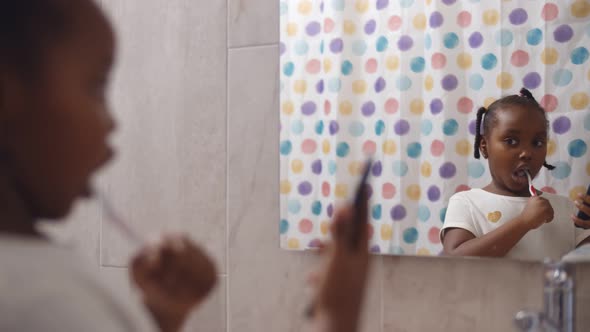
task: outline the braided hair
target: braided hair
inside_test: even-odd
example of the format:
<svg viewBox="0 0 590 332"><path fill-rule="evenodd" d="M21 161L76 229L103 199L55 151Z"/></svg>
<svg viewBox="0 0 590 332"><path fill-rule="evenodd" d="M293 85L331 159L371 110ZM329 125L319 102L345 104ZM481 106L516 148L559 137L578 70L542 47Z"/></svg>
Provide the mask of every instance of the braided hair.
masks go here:
<svg viewBox="0 0 590 332"><path fill-rule="evenodd" d="M497 120L496 110L506 108L512 106L522 106L522 107L536 110L542 113L546 120L547 126L550 125L546 117L545 111L535 99L530 91L525 88L522 88L519 95L512 95L501 98L492 103L488 108L482 107L478 109L477 113L475 129L474 156L476 159L480 159L480 151L479 149L482 138L481 128L485 134L490 132L490 130ZM544 161L543 166L550 170L556 169L555 167Z"/></svg>

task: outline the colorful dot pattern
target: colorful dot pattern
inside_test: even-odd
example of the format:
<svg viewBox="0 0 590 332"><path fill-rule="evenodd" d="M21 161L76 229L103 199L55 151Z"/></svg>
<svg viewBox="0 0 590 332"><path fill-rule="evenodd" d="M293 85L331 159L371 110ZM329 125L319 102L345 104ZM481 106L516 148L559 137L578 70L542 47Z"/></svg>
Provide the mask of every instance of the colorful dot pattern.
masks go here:
<svg viewBox="0 0 590 332"><path fill-rule="evenodd" d="M582 0L534 2L503 1L329 0L281 0L280 5L280 216L280 247L295 250L314 248L329 235L329 225L337 206L353 196L366 154L375 156L370 181L371 252L384 254L437 255L441 250L438 233L443 223L449 197L456 192L484 186L490 179L487 162L472 158L476 108L488 105L502 95L514 94L523 86L530 89L547 111L550 133L547 161L557 166L554 171L543 171L535 181L537 188L570 196L584 190L590 179L588 151L590 126L590 5Z"/></svg>

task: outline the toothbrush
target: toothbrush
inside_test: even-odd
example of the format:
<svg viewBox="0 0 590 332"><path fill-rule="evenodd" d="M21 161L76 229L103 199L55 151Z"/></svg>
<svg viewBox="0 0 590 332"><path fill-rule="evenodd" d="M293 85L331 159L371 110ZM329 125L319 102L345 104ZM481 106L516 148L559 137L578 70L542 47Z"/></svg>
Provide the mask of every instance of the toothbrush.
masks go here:
<svg viewBox="0 0 590 332"><path fill-rule="evenodd" d="M145 242L142 236L136 231L116 213L110 201L104 193L100 192L99 191L99 195L102 208L106 216L106 218L109 222L120 230L125 236L131 240L136 244L141 244Z"/></svg>
<svg viewBox="0 0 590 332"><path fill-rule="evenodd" d="M537 192L532 183L532 180L528 170L525 171L525 172L527 176L528 182L528 188L531 195L531 197L533 197L537 196Z"/></svg>

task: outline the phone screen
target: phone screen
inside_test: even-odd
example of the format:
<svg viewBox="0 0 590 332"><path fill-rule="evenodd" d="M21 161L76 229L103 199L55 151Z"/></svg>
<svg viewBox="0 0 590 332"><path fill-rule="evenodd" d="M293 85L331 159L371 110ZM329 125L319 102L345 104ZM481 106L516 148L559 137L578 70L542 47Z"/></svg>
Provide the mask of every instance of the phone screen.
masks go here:
<svg viewBox="0 0 590 332"><path fill-rule="evenodd" d="M589 220L590 218L587 214L581 211L578 211L577 217L583 220ZM590 186L589 184L586 194L589 195L590 195ZM585 203L584 203L587 207L589 205Z"/></svg>
<svg viewBox="0 0 590 332"><path fill-rule="evenodd" d="M351 237L351 244L355 249L361 239L359 237L361 233L362 227L364 227L363 223L365 219L362 214L367 212L362 209L366 193L365 189L370 171L372 166L372 160L368 159L365 163L363 173L355 195L354 202L354 207L355 213Z"/></svg>

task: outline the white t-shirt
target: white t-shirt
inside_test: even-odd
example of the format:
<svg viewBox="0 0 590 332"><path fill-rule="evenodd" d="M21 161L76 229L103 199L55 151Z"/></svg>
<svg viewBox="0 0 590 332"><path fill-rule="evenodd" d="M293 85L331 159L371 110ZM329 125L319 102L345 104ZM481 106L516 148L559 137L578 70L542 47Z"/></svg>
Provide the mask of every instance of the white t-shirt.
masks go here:
<svg viewBox="0 0 590 332"><path fill-rule="evenodd" d="M138 303L117 298L101 284L91 269L86 269L83 260L71 252L48 241L3 235L0 238L0 331L34 332L39 331L55 332L74 331L100 332L155 331L154 324Z"/></svg>
<svg viewBox="0 0 590 332"><path fill-rule="evenodd" d="M460 228L469 231L476 237L480 237L494 230L519 215L523 210L529 198L505 196L491 193L481 189L472 189L454 194L450 199L447 209L444 225L440 234L442 240L445 230L451 228ZM548 200L554 210L554 217L553 221L529 232L507 253L506 257L511 258L529 260L541 260L545 258L559 259L564 255L574 249L582 241L590 235L590 231L576 228L570 216L576 212L575 206L568 198L550 193L543 193L542 196Z"/></svg>

